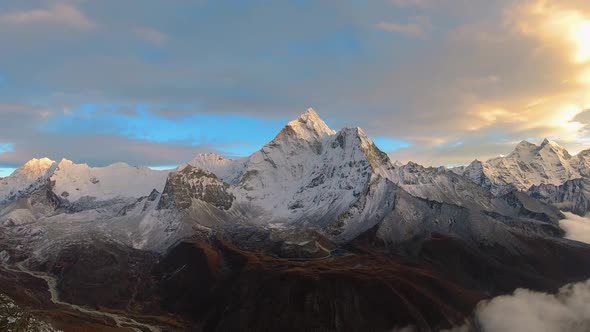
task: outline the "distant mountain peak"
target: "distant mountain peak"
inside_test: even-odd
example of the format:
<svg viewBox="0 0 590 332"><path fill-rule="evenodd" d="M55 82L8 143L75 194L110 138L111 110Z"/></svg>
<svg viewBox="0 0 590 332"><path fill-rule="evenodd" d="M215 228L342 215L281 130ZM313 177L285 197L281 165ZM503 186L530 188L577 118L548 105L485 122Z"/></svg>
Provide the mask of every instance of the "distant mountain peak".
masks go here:
<svg viewBox="0 0 590 332"><path fill-rule="evenodd" d="M49 172L50 174L55 164L55 162L48 158L41 158L39 159L35 158L30 160L7 177L3 178L0 184L0 202L14 195L30 186L34 182L45 177Z"/></svg>
<svg viewBox="0 0 590 332"><path fill-rule="evenodd" d="M507 156L509 158L521 158L527 155L537 155L543 151L548 151L560 155L560 157L568 159L572 158L565 148L561 146L557 143L546 138L538 145L524 140L517 144L515 148L512 153Z"/></svg>
<svg viewBox="0 0 590 332"><path fill-rule="evenodd" d="M495 194L504 193L506 188L514 187L520 190L528 190L532 185L549 184L558 185L570 179L579 177L586 164L579 160L572 157L566 149L555 142L545 138L539 146L524 140L518 143L510 155L493 158L484 162L473 161L464 171L463 175L491 190Z"/></svg>
<svg viewBox="0 0 590 332"><path fill-rule="evenodd" d="M526 140L523 140L515 146L514 151L520 151L524 150L528 151L539 150L545 148L552 148L560 150L565 150L565 148L561 146L556 142L548 139L549 138L545 138L540 144L541 145L537 145Z"/></svg>
<svg viewBox="0 0 590 332"><path fill-rule="evenodd" d="M54 161L48 158L44 157L45 158L39 158L41 159L34 158L30 160L21 167L22 170L38 169L39 170L45 171L51 167L53 165Z"/></svg>
<svg viewBox="0 0 590 332"><path fill-rule="evenodd" d="M14 173L19 174L28 174L25 176L33 178L42 176L53 166L55 162L48 158L44 158L36 159L38 158L33 158L26 163Z"/></svg>
<svg viewBox="0 0 590 332"><path fill-rule="evenodd" d="M52 164L54 161L46 157L42 157L44 158L34 158L30 160L26 163L23 165L38 164Z"/></svg>

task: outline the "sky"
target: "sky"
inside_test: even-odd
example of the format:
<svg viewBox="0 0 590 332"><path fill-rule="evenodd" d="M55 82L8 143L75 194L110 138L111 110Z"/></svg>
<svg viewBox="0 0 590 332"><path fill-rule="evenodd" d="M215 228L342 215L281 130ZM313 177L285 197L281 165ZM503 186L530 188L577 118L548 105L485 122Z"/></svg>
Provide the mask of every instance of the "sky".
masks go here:
<svg viewBox="0 0 590 332"><path fill-rule="evenodd" d="M510 152L515 144L524 139L539 143L545 137L556 141L575 153L590 146L590 2L583 0L303 0L282 1L196 0L154 1L148 0L26 0L0 2L0 177L34 157L64 158L99 166L121 161L136 165L167 167L187 162L200 152L216 152L229 157L249 155L271 140L285 124L312 106L331 127L360 126L394 160L418 162L427 165L460 165Z"/></svg>

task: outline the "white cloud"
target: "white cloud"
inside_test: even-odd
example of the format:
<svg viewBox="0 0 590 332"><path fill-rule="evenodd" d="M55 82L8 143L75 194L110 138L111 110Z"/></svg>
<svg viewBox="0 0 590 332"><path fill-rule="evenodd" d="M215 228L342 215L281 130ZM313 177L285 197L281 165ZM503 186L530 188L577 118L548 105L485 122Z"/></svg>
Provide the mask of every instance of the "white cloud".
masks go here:
<svg viewBox="0 0 590 332"><path fill-rule="evenodd" d="M560 289L558 293L554 295L523 289L518 289L511 295L500 296L490 300L481 302L477 307L474 318L462 326L453 328L448 332L465 332L475 330L486 332L549 332L572 331L588 331L590 327L590 308L588 304L590 300L590 279L589 281L566 285Z"/></svg>
<svg viewBox="0 0 590 332"><path fill-rule="evenodd" d="M590 244L590 219L588 218L581 217L572 213L564 212L567 218L560 221L560 226L566 233L566 238Z"/></svg>
<svg viewBox="0 0 590 332"><path fill-rule="evenodd" d="M95 27L96 23L91 20L76 8L67 4L56 4L51 7L46 9L37 9L26 11L18 11L0 16L0 23L16 25L23 25L41 23L66 25L86 29Z"/></svg>

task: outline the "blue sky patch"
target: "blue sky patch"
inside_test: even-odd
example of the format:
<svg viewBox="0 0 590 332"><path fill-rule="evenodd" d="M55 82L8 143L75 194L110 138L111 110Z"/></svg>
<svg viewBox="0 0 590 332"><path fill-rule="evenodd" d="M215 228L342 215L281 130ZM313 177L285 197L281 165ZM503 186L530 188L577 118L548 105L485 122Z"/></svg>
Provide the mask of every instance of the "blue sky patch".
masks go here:
<svg viewBox="0 0 590 332"><path fill-rule="evenodd" d="M45 124L43 129L52 132L67 135L119 135L134 140L142 140L155 143L168 143L192 146L201 146L231 157L247 156L258 150L265 144L272 140L288 121L284 119L278 120L270 120L238 115L226 115L204 114L168 117L149 110L148 106L141 106L135 107L135 112L118 112L125 106L89 104L71 112L71 114L58 117Z"/></svg>
<svg viewBox="0 0 590 332"><path fill-rule="evenodd" d="M410 143L405 141L393 139L385 137L377 137L379 138L374 138L373 141L378 148L383 151L387 153L396 151L397 150L410 147L411 145Z"/></svg>
<svg viewBox="0 0 590 332"><path fill-rule="evenodd" d="M13 173L16 169L17 168L4 168L0 167L0 177L6 177Z"/></svg>

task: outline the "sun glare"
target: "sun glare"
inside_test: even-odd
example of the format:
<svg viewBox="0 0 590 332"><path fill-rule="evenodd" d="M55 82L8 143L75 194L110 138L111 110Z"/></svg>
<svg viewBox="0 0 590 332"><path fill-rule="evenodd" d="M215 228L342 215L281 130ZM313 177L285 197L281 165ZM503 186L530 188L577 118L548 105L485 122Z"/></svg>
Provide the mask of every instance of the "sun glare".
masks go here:
<svg viewBox="0 0 590 332"><path fill-rule="evenodd" d="M573 39L576 44L577 48L576 61L580 63L584 63L590 60L590 20L586 20L577 24L573 31L572 35Z"/></svg>

